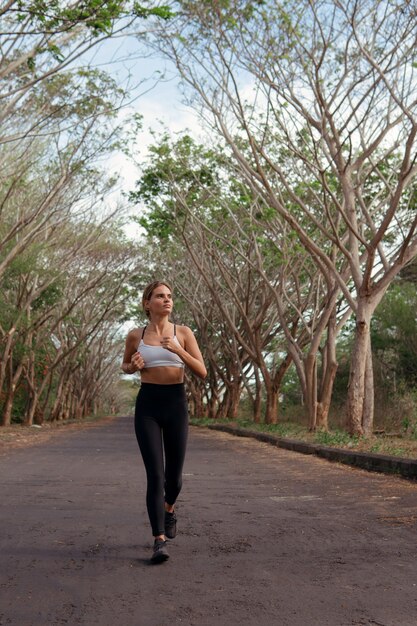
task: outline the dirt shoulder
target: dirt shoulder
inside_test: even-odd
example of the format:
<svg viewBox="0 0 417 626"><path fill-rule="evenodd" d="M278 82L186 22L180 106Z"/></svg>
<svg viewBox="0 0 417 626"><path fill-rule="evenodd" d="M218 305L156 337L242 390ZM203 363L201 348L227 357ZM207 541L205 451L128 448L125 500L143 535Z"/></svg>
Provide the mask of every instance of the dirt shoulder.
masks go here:
<svg viewBox="0 0 417 626"><path fill-rule="evenodd" d="M18 424L14 424L9 426L0 427L0 455L4 454L13 449L18 449L46 442L51 439L75 431L93 428L116 419L116 416L107 416L98 418L89 418L77 420L68 420L60 422L47 422L40 426L35 425L31 426L26 426Z"/></svg>

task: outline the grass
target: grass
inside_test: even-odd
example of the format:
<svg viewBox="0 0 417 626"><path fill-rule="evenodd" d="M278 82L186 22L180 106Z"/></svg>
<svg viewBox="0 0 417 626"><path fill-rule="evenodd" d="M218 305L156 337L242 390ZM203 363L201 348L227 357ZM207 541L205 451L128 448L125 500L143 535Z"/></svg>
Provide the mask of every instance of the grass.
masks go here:
<svg viewBox="0 0 417 626"><path fill-rule="evenodd" d="M330 447L354 450L413 459L417 459L417 439L412 436L389 436L382 434L375 434L369 437L350 436L346 431L336 428L326 432L322 431L310 432L305 425L291 421L287 421L276 424L257 424L247 419L227 420L218 421L206 419L191 419L190 424L197 426L207 426L211 424L225 424L245 429L270 433L282 438L294 439L305 442L318 444Z"/></svg>
<svg viewBox="0 0 417 626"><path fill-rule="evenodd" d="M310 432L306 425L293 419L282 421L277 424L257 424L248 419L228 420L219 421L205 418L206 419L191 419L190 424L198 426L206 426L220 423L247 429L270 433L282 438L292 439L326 446L374 453L413 459L417 459L417 441L415 429L411 428L409 424L404 424L402 436L373 435L367 438L352 437L345 431L339 428L333 428L328 432ZM45 422L41 428L36 428L14 424L10 426L0 428L0 453L14 447L20 447L44 441L54 435L68 430L89 427L107 418L103 416L98 416L79 420L72 419L54 423Z"/></svg>

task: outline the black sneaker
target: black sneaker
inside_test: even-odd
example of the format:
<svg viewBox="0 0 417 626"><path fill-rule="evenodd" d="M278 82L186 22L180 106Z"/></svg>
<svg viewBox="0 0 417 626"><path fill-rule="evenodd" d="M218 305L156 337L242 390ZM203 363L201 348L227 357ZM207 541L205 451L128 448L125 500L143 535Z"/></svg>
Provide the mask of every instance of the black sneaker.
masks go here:
<svg viewBox="0 0 417 626"><path fill-rule="evenodd" d="M175 513L175 512L170 513L166 511L165 512L165 534L167 538L171 539L175 538L176 534L176 525L177 519Z"/></svg>
<svg viewBox="0 0 417 626"><path fill-rule="evenodd" d="M167 543L165 540L160 539L156 539L154 543L153 552L151 559L151 563L155 564L157 563L161 563L165 561L169 558L169 555L166 547Z"/></svg>

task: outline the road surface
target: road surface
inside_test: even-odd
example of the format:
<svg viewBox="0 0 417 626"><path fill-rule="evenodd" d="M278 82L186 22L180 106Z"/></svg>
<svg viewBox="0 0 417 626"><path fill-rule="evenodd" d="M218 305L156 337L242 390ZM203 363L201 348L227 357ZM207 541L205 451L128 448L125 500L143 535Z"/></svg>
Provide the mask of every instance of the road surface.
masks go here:
<svg viewBox="0 0 417 626"><path fill-rule="evenodd" d="M184 483L177 508L179 534L169 545L170 560L161 565L149 565L152 544L145 507L145 477L130 418L120 418L86 430L74 431L29 448L13 450L0 457L1 513L0 625L27 626L83 625L88 626L311 626L417 626L417 484L400 478L373 474L223 433L191 428Z"/></svg>

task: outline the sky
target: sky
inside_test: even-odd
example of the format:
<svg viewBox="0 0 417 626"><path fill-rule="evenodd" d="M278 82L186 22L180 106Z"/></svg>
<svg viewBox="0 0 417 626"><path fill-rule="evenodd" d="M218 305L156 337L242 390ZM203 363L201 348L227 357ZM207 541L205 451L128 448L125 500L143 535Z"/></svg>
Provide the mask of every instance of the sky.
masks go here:
<svg viewBox="0 0 417 626"><path fill-rule="evenodd" d="M161 58L147 54L140 48L136 38L124 36L119 39L106 41L95 49L88 61L100 69L104 70L117 79L118 84L130 86L131 102L120 111L118 121L122 123L130 118L135 112L143 116L143 128L138 139L138 161L145 160L148 146L154 141L150 130L158 131L166 128L173 134L186 131L198 138L203 134L195 111L183 103L177 74L174 65ZM111 175L116 172L121 176L123 189L127 191L134 188L135 181L139 178L139 168L120 151L107 160L106 167ZM127 235L135 239L138 234L138 229L133 223L127 230ZM160 78L165 74L165 79Z"/></svg>

